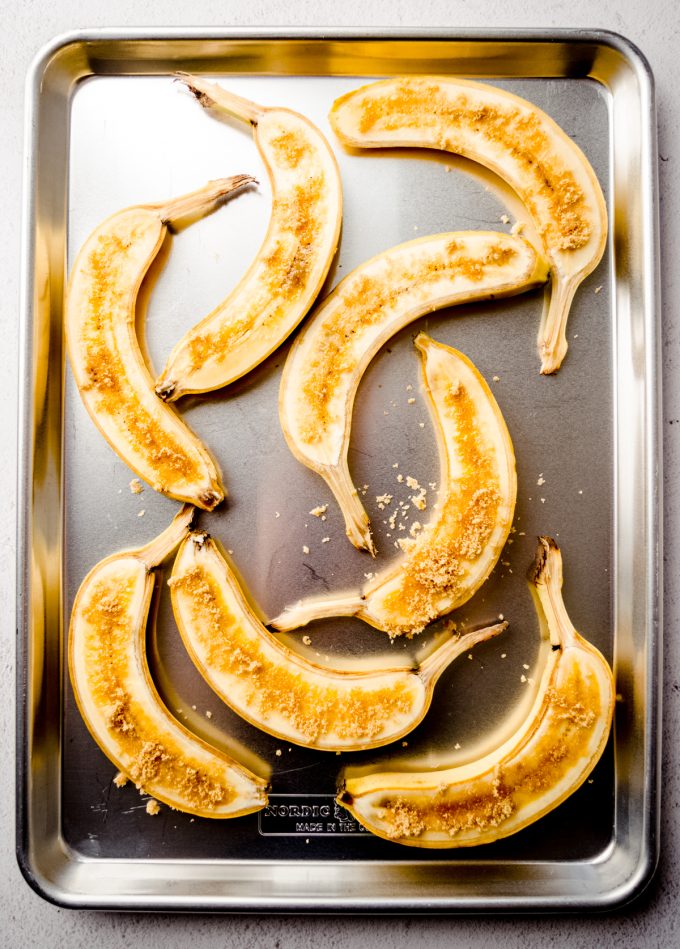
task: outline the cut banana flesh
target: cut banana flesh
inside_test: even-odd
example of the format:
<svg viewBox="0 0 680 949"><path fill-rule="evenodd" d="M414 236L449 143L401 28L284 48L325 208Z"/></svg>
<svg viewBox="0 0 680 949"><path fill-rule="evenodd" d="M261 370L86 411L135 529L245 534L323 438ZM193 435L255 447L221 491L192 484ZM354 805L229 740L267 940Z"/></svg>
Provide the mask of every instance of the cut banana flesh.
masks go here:
<svg viewBox="0 0 680 949"><path fill-rule="evenodd" d="M328 118L342 143L359 149L401 146L435 148L465 156L491 169L514 189L527 208L541 238L552 269L552 297L539 329L538 343L542 374L558 370L567 352L566 323L573 296L580 283L594 270L603 255L607 234L607 214L603 193L591 166L580 148L549 116L528 101L503 90L483 84L446 77L433 76L392 79L369 84L337 99Z"/></svg>
<svg viewBox="0 0 680 949"><path fill-rule="evenodd" d="M290 630L319 618L351 614L392 635L420 633L430 621L461 606L476 592L491 572L508 537L514 514L517 485L514 453L505 422L492 393L477 369L462 353L438 343L422 333L414 340L422 359L423 381L437 435L441 462L440 493L434 518L415 539L401 541L403 555L367 583L359 593L310 599L287 609L270 624L280 630Z"/></svg>
<svg viewBox="0 0 680 949"><path fill-rule="evenodd" d="M507 624L503 623L447 640L417 668L346 671L324 668L292 651L268 632L254 614L237 581L213 540L204 533L192 533L183 543L177 555L170 583L174 613L185 645L199 671L221 699L246 720L270 734L301 745L327 751L363 750L386 744L408 733L422 720L430 704L434 686L442 671L458 656L473 645L502 631Z"/></svg>
<svg viewBox="0 0 680 949"><path fill-rule="evenodd" d="M576 632L567 614L561 594L562 566L560 550L550 538L540 538L536 560L530 572L530 582L542 627L551 645L534 704L522 725L491 754L453 769L416 773L378 773L346 781L337 799L368 829L379 836L408 846L451 848L489 843L517 832L556 807L585 781L603 752L610 731L614 700L613 675L601 653Z"/></svg>
<svg viewBox="0 0 680 949"><path fill-rule="evenodd" d="M344 514L347 536L356 547L374 552L368 517L353 485L347 465L352 409L359 382L372 357L391 336L421 315L451 305L516 294L541 284L547 277L547 266L528 242L516 236L493 232L471 231L428 236L393 247L358 267L322 302L294 344L284 366L279 399L279 412L284 435L294 456L325 479Z"/></svg>
<svg viewBox="0 0 680 949"><path fill-rule="evenodd" d="M83 581L73 607L69 636L69 671L78 707L95 741L123 775L135 782L140 789L172 807L199 816L221 818L237 816L261 809L267 803L266 782L188 731L175 720L163 704L151 679L146 657L146 626L155 579L151 570L173 550L189 530L193 510L188 504L162 534L144 548L116 554L100 562Z"/></svg>
<svg viewBox="0 0 680 949"><path fill-rule="evenodd" d="M204 446L172 408L157 398L152 377L143 358L135 330L136 301L141 282L164 241L169 223L212 207L222 198L255 180L243 175L211 182L206 187L162 205L136 206L116 213L96 228L79 252L74 265L66 297L65 318L66 341L74 377L88 413L111 446L136 474L158 491L180 501L185 501L211 511L225 496L217 466Z"/></svg>
<svg viewBox="0 0 680 949"><path fill-rule="evenodd" d="M328 143L318 128L301 114L282 108L263 108L201 78L189 77L184 80L201 104L243 119L253 124L255 142L265 163L271 181L273 200L269 227L263 243L246 274L229 296L176 345L156 386L157 393L166 400L174 400L187 393L207 392L227 385L257 366L284 341L310 308L325 279L338 244L342 214L342 191L337 163Z"/></svg>

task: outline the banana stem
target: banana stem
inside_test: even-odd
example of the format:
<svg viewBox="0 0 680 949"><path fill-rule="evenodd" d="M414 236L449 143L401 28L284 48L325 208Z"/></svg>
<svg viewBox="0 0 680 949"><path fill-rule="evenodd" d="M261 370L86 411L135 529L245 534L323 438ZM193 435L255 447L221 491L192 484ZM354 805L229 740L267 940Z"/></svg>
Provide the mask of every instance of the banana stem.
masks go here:
<svg viewBox="0 0 680 949"><path fill-rule="evenodd" d="M529 569L529 581L543 616L552 647L562 648L576 644L576 632L567 612L562 595L562 561L560 549L552 538L540 536L535 560Z"/></svg>
<svg viewBox="0 0 680 949"><path fill-rule="evenodd" d="M201 105L205 107L216 106L239 118L256 125L265 113L265 109L252 101L227 91L219 85L187 73L177 72L176 77L186 85L189 90L198 100Z"/></svg>
<svg viewBox="0 0 680 949"><path fill-rule="evenodd" d="M279 615L270 621L269 625L279 631L289 631L302 627L315 620L340 616L355 616L359 614L364 604L362 597L357 595L351 595L342 597L322 597L305 601L296 606L288 607Z"/></svg>
<svg viewBox="0 0 680 949"><path fill-rule="evenodd" d="M502 622L477 630L471 631L449 639L422 662L418 670L418 674L426 686L433 687L444 670L460 655L479 643L494 637L508 628L508 622Z"/></svg>
<svg viewBox="0 0 680 949"><path fill-rule="evenodd" d="M185 504L166 529L149 543L137 550L136 555L138 559L142 561L149 570L161 563L178 545L189 531L196 509L190 504Z"/></svg>
<svg viewBox="0 0 680 949"><path fill-rule="evenodd" d="M159 208L158 212L164 224L171 224L188 215L204 212L223 198L251 184L258 184L257 179L249 175L243 174L211 181L201 188L172 200Z"/></svg>
<svg viewBox="0 0 680 949"><path fill-rule="evenodd" d="M340 507L344 517L346 533L352 544L359 549L368 550L374 558L376 550L371 534L369 517L358 497L358 493L351 480L346 459L337 466L326 465L319 471L333 493Z"/></svg>
<svg viewBox="0 0 680 949"><path fill-rule="evenodd" d="M541 322L538 338L538 350L542 361L540 370L541 374L551 374L556 372L560 367L566 355L568 347L566 336L566 325L572 301L580 280L572 278L562 278L553 271L551 296L547 312Z"/></svg>

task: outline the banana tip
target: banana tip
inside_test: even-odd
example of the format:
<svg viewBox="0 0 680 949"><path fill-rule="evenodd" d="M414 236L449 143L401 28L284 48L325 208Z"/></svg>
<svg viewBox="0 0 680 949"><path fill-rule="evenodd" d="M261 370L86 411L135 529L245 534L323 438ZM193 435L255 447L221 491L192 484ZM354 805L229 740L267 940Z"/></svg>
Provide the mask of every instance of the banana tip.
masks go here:
<svg viewBox="0 0 680 949"><path fill-rule="evenodd" d="M213 490L207 490L202 494L198 500L199 506L208 511L212 511L216 507L224 500L225 495L219 491Z"/></svg>
<svg viewBox="0 0 680 949"><path fill-rule="evenodd" d="M527 578L530 583L537 584L543 579L548 563L548 556L551 551L559 552L559 548L555 540L547 536L539 536L537 548L534 560L529 567L527 573Z"/></svg>
<svg viewBox="0 0 680 949"><path fill-rule="evenodd" d="M165 382L161 381L155 386L155 391L158 397L165 402L172 401L175 393L176 385L174 381Z"/></svg>
<svg viewBox="0 0 680 949"><path fill-rule="evenodd" d="M203 531L192 531L190 536L192 542L197 549L202 549L210 538L209 532Z"/></svg>
<svg viewBox="0 0 680 949"><path fill-rule="evenodd" d="M199 89L196 84L197 80L192 74L177 70L174 74L174 81L182 83L187 89L199 102L203 106L209 106L214 104L214 100L203 90Z"/></svg>

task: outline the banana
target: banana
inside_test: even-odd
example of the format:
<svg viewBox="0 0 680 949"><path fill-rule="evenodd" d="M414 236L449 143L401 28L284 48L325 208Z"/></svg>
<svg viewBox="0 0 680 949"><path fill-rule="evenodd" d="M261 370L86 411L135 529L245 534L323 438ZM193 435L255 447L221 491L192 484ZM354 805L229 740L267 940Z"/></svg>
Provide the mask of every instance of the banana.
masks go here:
<svg viewBox="0 0 680 949"><path fill-rule="evenodd" d="M389 79L367 85L336 99L328 118L341 143L358 149L401 146L436 148L465 156L491 169L516 191L534 221L552 269L552 296L541 322L538 338L542 374L557 372L567 352L566 325L573 296L580 283L594 270L603 255L607 234L607 211L602 191L594 172L583 152L548 115L526 100L501 89L474 82L438 76Z"/></svg>
<svg viewBox="0 0 680 949"><path fill-rule="evenodd" d="M93 738L115 766L145 792L174 808L199 816L218 818L234 817L258 810L267 804L266 782L197 737L174 719L162 702L153 684L146 658L146 625L155 582L152 571L178 544L189 528L194 509L187 504L166 530L144 547L107 557L90 571L78 591L72 612L69 635L69 671L78 707Z"/></svg>
<svg viewBox="0 0 680 949"><path fill-rule="evenodd" d="M266 166L272 186L273 200L269 227L263 243L246 274L225 300L177 343L155 387L162 399L172 401L187 393L200 393L220 388L243 376L273 352L302 320L323 285L338 244L342 214L342 188L336 160L322 132L305 117L287 109L261 107L203 79L190 76L182 79L201 104L251 122L254 127L255 143Z"/></svg>
<svg viewBox="0 0 680 949"><path fill-rule="evenodd" d="M392 636L420 633L431 620L463 605L489 576L507 539L514 514L517 485L514 453L507 427L491 391L474 365L461 353L420 333L414 342L421 355L424 384L438 440L441 463L440 481L441 491L434 518L414 540L401 540L403 555L366 584L359 593L310 599L288 608L269 624L280 630L289 630L326 616L355 615Z"/></svg>
<svg viewBox="0 0 680 949"><path fill-rule="evenodd" d="M205 187L167 203L132 207L114 214L93 231L76 257L66 296L65 313L66 343L75 380L88 413L111 446L134 472L159 492L211 511L225 496L216 464L203 445L171 407L164 405L154 394L153 381L142 355L135 331L136 299L142 280L164 241L169 223L210 208L224 197L255 181L252 177L241 175L208 183Z"/></svg>
<svg viewBox="0 0 680 949"><path fill-rule="evenodd" d="M613 674L600 652L577 633L569 619L562 597L562 559L555 541L542 537L528 578L544 635L550 645L538 691L528 716L515 733L490 754L452 769L417 773L379 773L346 780L337 798L365 827L383 838L410 846L436 848L473 846L495 841L519 831L559 805L585 781L602 754L610 731L614 701Z"/></svg>
<svg viewBox="0 0 680 949"><path fill-rule="evenodd" d="M530 244L520 237L493 232L469 231L428 236L393 247L358 267L321 303L294 344L284 366L279 397L280 420L287 443L298 460L321 475L335 496L344 515L347 535L356 547L375 553L367 515L352 483L347 463L352 407L361 377L372 357L391 336L421 315L446 306L519 293L546 281L548 268Z"/></svg>
<svg viewBox="0 0 680 949"><path fill-rule="evenodd" d="M191 533L179 548L170 583L174 613L185 645L198 670L220 698L236 712L257 727L286 741L325 751L365 750L386 744L408 733L421 721L430 705L434 685L445 668L461 653L504 630L505 622L448 640L420 664L417 670L407 668L343 671L325 668L293 652L269 633L254 614L237 581L213 540L205 533Z"/></svg>

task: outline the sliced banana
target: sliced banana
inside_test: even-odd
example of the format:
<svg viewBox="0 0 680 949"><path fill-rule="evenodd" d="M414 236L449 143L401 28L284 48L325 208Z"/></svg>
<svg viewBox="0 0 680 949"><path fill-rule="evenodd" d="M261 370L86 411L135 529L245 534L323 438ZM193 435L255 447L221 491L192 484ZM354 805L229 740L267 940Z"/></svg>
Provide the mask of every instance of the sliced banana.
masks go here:
<svg viewBox="0 0 680 949"><path fill-rule="evenodd" d="M567 615L562 596L562 564L560 551L553 540L542 537L529 577L543 631L550 645L536 698L524 723L490 755L452 769L415 773L378 773L345 781L337 799L370 831L389 840L410 846L437 848L467 847L492 842L517 832L556 807L584 782L603 753L610 731L614 701L613 674L600 652L577 633Z"/></svg>
<svg viewBox="0 0 680 949"><path fill-rule="evenodd" d="M347 461L353 403L360 380L371 358L391 336L421 315L451 305L516 294L536 286L547 279L547 266L528 242L516 236L493 232L471 231L428 236L393 247L358 267L322 302L294 344L284 366L279 399L279 413L284 434L291 451L304 464L324 477L344 514L347 536L356 547L374 552L368 518L350 478Z"/></svg>
<svg viewBox="0 0 680 949"><path fill-rule="evenodd" d="M170 406L166 406L154 395L154 383L142 355L135 330L136 301L141 282L164 241L169 223L213 207L219 200L253 182L252 177L242 175L215 181L192 193L163 204L132 207L114 214L93 231L76 257L66 296L65 315L66 342L74 376L87 411L107 441L133 471L158 491L180 501L189 502L210 511L225 497L217 466L204 446Z"/></svg>
<svg viewBox="0 0 680 949"><path fill-rule="evenodd" d="M542 374L557 372L567 352L566 325L573 296L580 283L594 270L603 255L607 234L607 215L605 201L595 173L580 148L549 116L529 102L506 91L484 84L440 76L389 79L367 85L336 99L329 117L334 131L346 146L365 148L404 146L436 148L462 155L493 170L516 191L532 217L552 269L552 293L550 305L541 322L538 339Z"/></svg>
<svg viewBox="0 0 680 949"><path fill-rule="evenodd" d="M415 538L401 541L403 555L367 583L359 593L310 599L288 608L270 623L278 630L289 630L326 616L355 615L392 636L420 633L430 621L461 606L479 589L495 565L508 536L514 514L517 485L514 452L504 419L490 389L474 365L461 353L420 333L414 342L421 355L424 385L437 435L441 462L440 489L435 516Z"/></svg>
<svg viewBox="0 0 680 949"><path fill-rule="evenodd" d="M183 80L203 105L248 121L254 126L255 143L269 172L273 195L271 217L266 237L246 275L222 303L182 338L173 350L155 388L162 399L174 400L185 394L210 391L229 384L254 368L280 345L304 317L322 287L338 244L342 214L342 190L337 162L325 137L306 117L285 108L263 108L199 77L188 77Z"/></svg>
<svg viewBox="0 0 680 949"><path fill-rule="evenodd" d="M447 640L415 670L408 668L341 671L322 667L298 655L272 636L256 617L234 575L212 539L206 533L193 533L183 542L176 559L170 584L174 612L184 643L199 671L218 696L242 717L264 731L293 743L328 751L366 750L391 742L411 731L427 713L436 681L447 666L470 647L501 632L508 625L503 623Z"/></svg>
<svg viewBox="0 0 680 949"><path fill-rule="evenodd" d="M261 809L267 802L267 782L247 770L225 754L198 738L173 718L161 700L152 681L146 658L146 626L155 579L152 569L168 555L188 532L194 508L186 505L165 531L145 547L110 556L93 568L82 583L73 606L69 635L69 669L76 701L85 722L97 744L123 775L135 782L140 789L172 807L199 816L218 818L234 817Z"/></svg>

